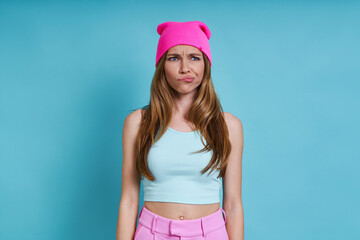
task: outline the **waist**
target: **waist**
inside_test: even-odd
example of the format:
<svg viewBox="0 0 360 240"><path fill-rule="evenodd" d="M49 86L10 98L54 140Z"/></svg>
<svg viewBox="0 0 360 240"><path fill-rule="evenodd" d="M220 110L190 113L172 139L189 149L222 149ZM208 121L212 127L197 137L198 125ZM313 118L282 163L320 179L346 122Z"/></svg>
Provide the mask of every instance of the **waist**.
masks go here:
<svg viewBox="0 0 360 240"><path fill-rule="evenodd" d="M179 220L182 215L184 220L188 220L200 218L211 214L217 211L220 207L220 202L209 204L189 204L170 202L163 202L145 201L144 206L150 211L156 214L169 219Z"/></svg>
<svg viewBox="0 0 360 240"><path fill-rule="evenodd" d="M226 222L226 218L224 210L220 208L212 214L199 218L190 220L177 220L166 218L154 213L148 209L144 205L140 213L139 220L139 224L141 224L145 227L151 230L152 233L158 233L170 235L176 235L184 237L188 237L199 236L201 235L205 237L207 234L218 229L223 228Z"/></svg>

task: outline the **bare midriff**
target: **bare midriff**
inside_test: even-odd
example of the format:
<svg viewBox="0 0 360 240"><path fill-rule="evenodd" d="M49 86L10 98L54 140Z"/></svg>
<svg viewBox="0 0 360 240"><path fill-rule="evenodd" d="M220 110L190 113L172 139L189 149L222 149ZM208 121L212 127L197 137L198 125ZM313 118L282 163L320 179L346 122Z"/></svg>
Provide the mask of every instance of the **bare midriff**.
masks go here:
<svg viewBox="0 0 360 240"><path fill-rule="evenodd" d="M217 211L220 207L220 203L204 204L188 204L168 202L161 202L145 201L144 205L146 209L160 216L171 219L180 220L188 220L195 219L207 216Z"/></svg>

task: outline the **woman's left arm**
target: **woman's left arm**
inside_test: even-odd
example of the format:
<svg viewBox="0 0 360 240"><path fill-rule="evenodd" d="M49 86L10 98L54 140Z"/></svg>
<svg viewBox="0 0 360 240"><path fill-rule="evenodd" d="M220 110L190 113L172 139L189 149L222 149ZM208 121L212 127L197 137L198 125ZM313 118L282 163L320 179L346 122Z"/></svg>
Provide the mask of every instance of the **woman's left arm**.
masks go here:
<svg viewBox="0 0 360 240"><path fill-rule="evenodd" d="M223 178L223 208L225 212L226 216L226 227L228 235L230 240L244 240L244 217L241 191L242 193L242 165L243 143L244 138L243 135L243 129L242 122L236 117L230 113L226 113L225 118L229 132L229 136L232 147L225 175Z"/></svg>

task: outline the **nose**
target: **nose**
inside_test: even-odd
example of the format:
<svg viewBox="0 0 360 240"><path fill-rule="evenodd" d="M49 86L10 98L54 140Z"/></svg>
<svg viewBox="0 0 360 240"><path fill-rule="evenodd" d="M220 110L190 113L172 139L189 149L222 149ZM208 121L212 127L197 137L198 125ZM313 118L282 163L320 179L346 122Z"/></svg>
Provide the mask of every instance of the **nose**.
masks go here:
<svg viewBox="0 0 360 240"><path fill-rule="evenodd" d="M190 71L190 67L188 61L186 59L182 59L181 61L180 70L179 68L180 72L181 73L185 73Z"/></svg>

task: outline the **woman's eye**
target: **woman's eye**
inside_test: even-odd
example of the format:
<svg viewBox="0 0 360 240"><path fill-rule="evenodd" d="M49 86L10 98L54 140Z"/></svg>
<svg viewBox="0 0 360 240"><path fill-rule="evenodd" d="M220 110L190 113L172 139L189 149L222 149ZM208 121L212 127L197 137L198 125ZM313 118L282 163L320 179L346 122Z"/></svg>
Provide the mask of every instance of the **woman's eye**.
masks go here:
<svg viewBox="0 0 360 240"><path fill-rule="evenodd" d="M168 59L168 60L177 59L177 57L171 57L169 58ZM193 57L191 58L195 58L196 61L199 61L201 59L197 57Z"/></svg>

